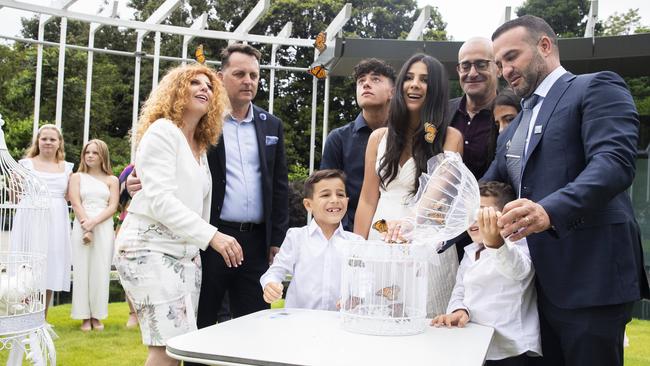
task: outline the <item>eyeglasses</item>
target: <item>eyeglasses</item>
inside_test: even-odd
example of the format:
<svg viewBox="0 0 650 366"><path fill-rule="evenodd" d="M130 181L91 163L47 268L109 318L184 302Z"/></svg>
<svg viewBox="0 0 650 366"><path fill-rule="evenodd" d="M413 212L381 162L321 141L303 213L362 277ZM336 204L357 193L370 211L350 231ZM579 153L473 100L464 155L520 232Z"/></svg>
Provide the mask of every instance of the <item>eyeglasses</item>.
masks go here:
<svg viewBox="0 0 650 366"><path fill-rule="evenodd" d="M490 62L493 62L490 60L477 60L473 62L467 61L465 61L457 64L457 71L461 73L469 73L471 69L472 66L474 66L477 72L486 71L488 68Z"/></svg>

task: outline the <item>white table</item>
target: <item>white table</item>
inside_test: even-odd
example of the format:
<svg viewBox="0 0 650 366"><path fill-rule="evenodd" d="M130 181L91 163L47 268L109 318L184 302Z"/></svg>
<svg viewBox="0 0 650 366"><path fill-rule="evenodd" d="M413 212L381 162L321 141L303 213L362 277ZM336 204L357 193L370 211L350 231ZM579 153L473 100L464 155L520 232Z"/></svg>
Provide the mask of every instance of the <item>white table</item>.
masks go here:
<svg viewBox="0 0 650 366"><path fill-rule="evenodd" d="M436 328L427 326L425 333L409 336L368 336L349 332L342 329L338 312L297 309L277 309L258 312L170 339L167 343L167 354L175 359L215 365L262 365L266 366L295 365L331 366L344 365L400 366L404 365L469 366L482 365L493 333L492 328L469 323L465 328Z"/></svg>

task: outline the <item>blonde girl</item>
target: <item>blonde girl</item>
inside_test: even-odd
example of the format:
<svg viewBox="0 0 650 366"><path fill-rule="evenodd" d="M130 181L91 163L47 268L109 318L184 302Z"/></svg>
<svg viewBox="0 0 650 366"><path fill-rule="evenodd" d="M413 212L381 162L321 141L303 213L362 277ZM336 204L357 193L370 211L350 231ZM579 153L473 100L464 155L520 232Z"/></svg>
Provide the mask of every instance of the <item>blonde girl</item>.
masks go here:
<svg viewBox="0 0 650 366"><path fill-rule="evenodd" d="M68 190L71 203L75 214L72 235L73 289L71 318L82 320L81 331L88 331L92 329L100 331L105 327L101 321L107 317L111 259L112 259L114 237L112 217L117 209L119 184L117 178L112 175L108 147L102 140L94 139L85 144L82 150L79 169L71 176Z"/></svg>

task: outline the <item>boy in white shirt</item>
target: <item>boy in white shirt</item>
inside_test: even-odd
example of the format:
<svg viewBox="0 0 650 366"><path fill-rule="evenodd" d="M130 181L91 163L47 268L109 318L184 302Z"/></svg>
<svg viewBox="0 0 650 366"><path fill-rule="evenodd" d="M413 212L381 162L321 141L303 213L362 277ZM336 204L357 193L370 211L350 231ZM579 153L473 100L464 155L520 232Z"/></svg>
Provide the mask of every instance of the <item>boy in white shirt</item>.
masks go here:
<svg viewBox="0 0 650 366"><path fill-rule="evenodd" d="M481 205L477 222L467 230L474 243L465 247L465 254L458 269L456 281L447 310L448 314L435 317L430 324L438 327L443 325L463 327L468 321L495 328L495 332L488 350L485 365L514 366L527 365L529 356L541 356L540 332L534 283L534 271L525 239L513 243L502 238L496 222L505 204L515 198L513 189L508 185L498 182L480 183Z"/></svg>
<svg viewBox="0 0 650 366"><path fill-rule="evenodd" d="M337 310L336 304L340 297L341 257L340 246L344 240L364 240L359 235L344 231L341 221L347 211L348 199L345 188L345 176L341 170L328 169L314 172L304 183L304 206L313 216L312 222L303 227L289 229L279 252L275 257L273 263L260 280L264 293L263 297L266 302L271 303L281 298L283 291L282 281L288 273L293 275L286 297L285 307L330 310Z"/></svg>

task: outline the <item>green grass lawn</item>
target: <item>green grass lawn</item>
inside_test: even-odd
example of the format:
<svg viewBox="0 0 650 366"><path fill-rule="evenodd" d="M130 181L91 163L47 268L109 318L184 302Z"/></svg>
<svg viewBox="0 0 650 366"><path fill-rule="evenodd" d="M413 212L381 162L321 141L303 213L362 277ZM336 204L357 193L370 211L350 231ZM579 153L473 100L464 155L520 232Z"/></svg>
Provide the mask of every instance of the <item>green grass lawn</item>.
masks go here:
<svg viewBox="0 0 650 366"><path fill-rule="evenodd" d="M49 319L59 337L55 342L57 353L57 364L61 366L85 366L89 365L106 366L128 366L143 365L146 357L146 348L142 345L139 330L135 329L126 329L124 325L128 317L128 306L124 303L110 303L109 308L109 318L105 320L105 330L101 332L95 331L84 333L79 330L80 321L69 319L70 305L63 305L54 307L50 310ZM627 326L627 334L630 340L630 346L625 349L625 366L643 366L650 365L650 321L635 320ZM7 351L0 351L0 365L6 363ZM282 303L278 302L274 307L281 307Z"/></svg>

